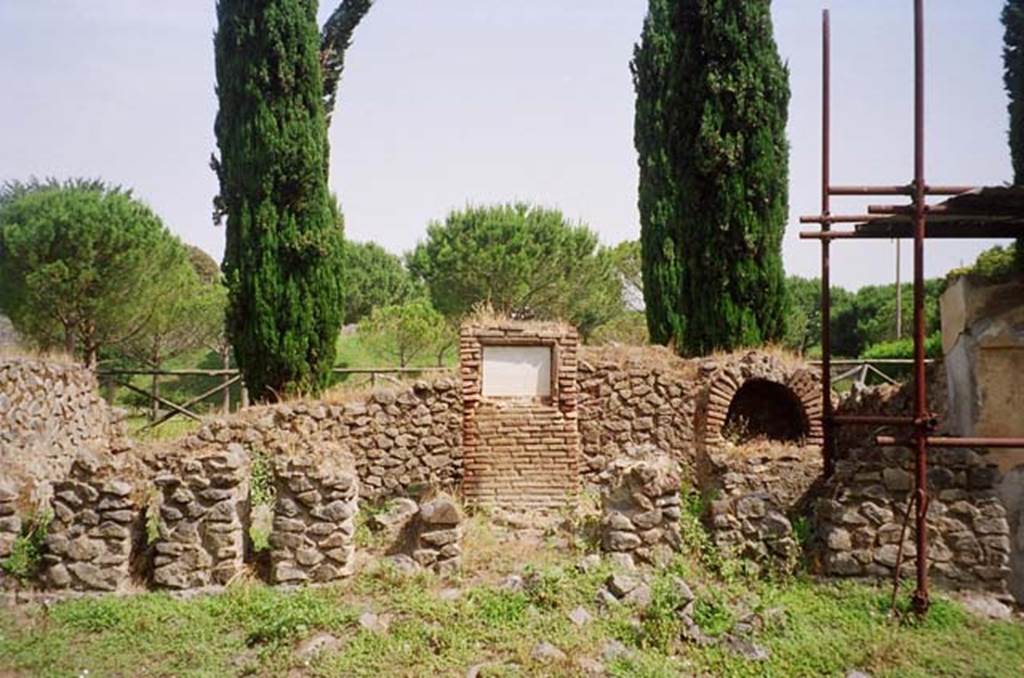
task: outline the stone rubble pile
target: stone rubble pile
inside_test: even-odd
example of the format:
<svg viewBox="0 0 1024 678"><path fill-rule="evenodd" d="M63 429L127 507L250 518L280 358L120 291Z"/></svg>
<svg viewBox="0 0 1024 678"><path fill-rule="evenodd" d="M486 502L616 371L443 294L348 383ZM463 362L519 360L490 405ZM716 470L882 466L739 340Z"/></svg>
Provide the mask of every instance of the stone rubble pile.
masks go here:
<svg viewBox="0 0 1024 678"><path fill-rule="evenodd" d="M270 536L272 581L276 583L329 582L353 573L355 550L355 516L358 510L359 494L359 480L350 464L345 468L335 468L335 464L315 461L308 458L292 459L278 461L275 470L276 499L274 506L273 530Z"/></svg>
<svg viewBox="0 0 1024 678"><path fill-rule="evenodd" d="M134 523L138 515L132 495L134 487L126 482L104 478L104 474L93 465L77 460L73 465L71 477L54 484L51 505L54 514L45 541L45 552L42 558L42 580L51 588L62 589L116 591L128 586L130 578L130 565Z"/></svg>
<svg viewBox="0 0 1024 678"><path fill-rule="evenodd" d="M157 540L153 546L153 582L158 586L175 589L199 588L214 585L225 585L243 571L244 528L249 486L248 456L240 445L229 445L227 450L182 461L180 471L160 474L154 481L160 492Z"/></svg>
<svg viewBox="0 0 1024 678"><path fill-rule="evenodd" d="M668 458L661 458L635 462L623 462L617 471L615 481L602 497L601 544L605 551L627 555L634 561L659 564L667 562L681 545L679 529L680 509L680 477L677 463Z"/></svg>
<svg viewBox="0 0 1024 678"><path fill-rule="evenodd" d="M441 576L451 576L461 569L461 561L464 515L454 499L444 494L424 499L420 504L409 498L399 498L390 501L386 509L373 517L371 526L381 534L390 563L399 571L411 574L424 569L430 570Z"/></svg>

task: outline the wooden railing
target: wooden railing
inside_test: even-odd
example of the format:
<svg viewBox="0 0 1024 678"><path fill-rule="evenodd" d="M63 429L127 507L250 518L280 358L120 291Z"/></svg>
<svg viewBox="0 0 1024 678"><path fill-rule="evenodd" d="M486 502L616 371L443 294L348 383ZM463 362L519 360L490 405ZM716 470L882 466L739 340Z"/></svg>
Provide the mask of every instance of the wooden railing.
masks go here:
<svg viewBox="0 0 1024 678"><path fill-rule="evenodd" d="M913 359L901 359L897 358L881 359L838 359L832 358L831 363L833 369L832 384L852 379L854 387L862 388L866 386L868 377L873 375L890 384L897 385L901 383L876 367L876 365L901 365L912 366L914 363ZM809 364L820 366L821 360L808 360ZM933 359L926 359L925 364L932 364L937 361Z"/></svg>
<svg viewBox="0 0 1024 678"><path fill-rule="evenodd" d="M202 417L192 409L199 403L222 393L222 410L225 414L231 410L231 388L237 384L241 385L239 407L248 407L248 396L239 369L209 369L187 368L183 369L98 369L97 376L102 380L110 380L115 384L148 399L155 414L162 407L169 410L153 418L142 430L156 427L177 416L185 416L198 422ZM222 377L222 382L182 403L176 403L159 394L158 385L161 377L178 377L183 376ZM334 367L332 373L337 374L365 376L370 387L375 387L381 378L396 384L401 383L394 375L420 374L434 372L449 372L453 368L443 367L380 367L360 368ZM132 383L131 379L138 376L152 377L154 386L149 392Z"/></svg>

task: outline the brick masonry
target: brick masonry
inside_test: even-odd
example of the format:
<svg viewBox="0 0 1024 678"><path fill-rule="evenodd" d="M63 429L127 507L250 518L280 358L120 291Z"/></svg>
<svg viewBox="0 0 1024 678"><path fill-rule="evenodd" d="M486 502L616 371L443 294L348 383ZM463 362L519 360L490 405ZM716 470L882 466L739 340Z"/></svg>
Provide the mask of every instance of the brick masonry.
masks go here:
<svg viewBox="0 0 1024 678"><path fill-rule="evenodd" d="M463 405L463 492L468 503L515 511L521 509L550 509L566 505L578 493L580 446L577 401L577 365L578 335L575 329L562 324L505 322L489 326L464 325L460 335L460 369ZM550 397L526 399L488 399L482 395L484 346L549 346L551 350L552 389Z"/></svg>

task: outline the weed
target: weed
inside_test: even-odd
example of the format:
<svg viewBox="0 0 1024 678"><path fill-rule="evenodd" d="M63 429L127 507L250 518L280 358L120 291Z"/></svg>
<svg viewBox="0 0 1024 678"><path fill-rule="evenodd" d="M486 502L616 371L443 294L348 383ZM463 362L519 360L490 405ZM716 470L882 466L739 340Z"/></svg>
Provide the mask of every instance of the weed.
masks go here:
<svg viewBox="0 0 1024 678"><path fill-rule="evenodd" d="M251 450L250 503L250 509L252 517L249 533L253 551L258 553L269 548L269 539L273 517L273 506L276 499L276 488L274 484L273 462L270 454L262 449Z"/></svg>
<svg viewBox="0 0 1024 678"><path fill-rule="evenodd" d="M44 542L49 530L52 519L52 514L48 509L35 514L26 520L21 533L13 543L9 556L0 565L5 572L23 582L33 578L37 575L40 568Z"/></svg>
<svg viewBox="0 0 1024 678"><path fill-rule="evenodd" d="M677 587L669 576L660 576L653 582L651 602L643 612L642 625L641 646L654 649L664 653L669 651L671 644L680 637L681 621L679 614L684 602L681 598Z"/></svg>

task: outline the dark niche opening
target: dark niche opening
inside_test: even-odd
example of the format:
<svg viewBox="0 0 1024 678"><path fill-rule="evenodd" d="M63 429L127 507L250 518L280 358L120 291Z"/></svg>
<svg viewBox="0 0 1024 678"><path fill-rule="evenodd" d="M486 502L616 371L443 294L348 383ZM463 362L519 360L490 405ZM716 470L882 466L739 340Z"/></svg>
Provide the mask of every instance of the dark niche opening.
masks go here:
<svg viewBox="0 0 1024 678"><path fill-rule="evenodd" d="M776 382L760 379L754 379L746 382L735 394L730 404L723 430L723 437L737 443L743 443L757 439L765 439L781 441L799 441L809 434L809 426L801 401L789 388Z"/></svg>

